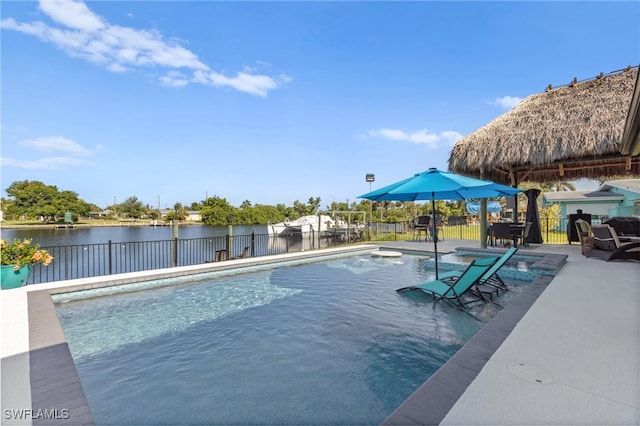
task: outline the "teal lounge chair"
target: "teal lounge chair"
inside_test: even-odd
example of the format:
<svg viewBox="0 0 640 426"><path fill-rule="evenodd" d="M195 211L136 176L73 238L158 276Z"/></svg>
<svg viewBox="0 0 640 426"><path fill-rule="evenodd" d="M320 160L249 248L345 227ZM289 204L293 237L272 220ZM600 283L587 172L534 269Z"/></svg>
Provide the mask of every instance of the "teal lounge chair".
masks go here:
<svg viewBox="0 0 640 426"><path fill-rule="evenodd" d="M503 279L498 274L498 272L505 263L508 262L518 249L514 247L512 247L507 250L489 270L479 279L479 290L487 290L483 293L491 294L495 292L485 286L488 285L499 290L509 290ZM459 279L462 273L461 271L450 271L440 275L439 280L446 281Z"/></svg>
<svg viewBox="0 0 640 426"><path fill-rule="evenodd" d="M437 300L455 300L462 309L467 304L478 301L487 301L480 291L473 291L472 288L477 285L486 272L498 261L497 257L475 259L460 276L457 280L447 282L440 280L429 281L415 286L406 287L396 290L399 292L418 290L422 291L430 295ZM468 294L473 296L471 300L466 303L461 296Z"/></svg>

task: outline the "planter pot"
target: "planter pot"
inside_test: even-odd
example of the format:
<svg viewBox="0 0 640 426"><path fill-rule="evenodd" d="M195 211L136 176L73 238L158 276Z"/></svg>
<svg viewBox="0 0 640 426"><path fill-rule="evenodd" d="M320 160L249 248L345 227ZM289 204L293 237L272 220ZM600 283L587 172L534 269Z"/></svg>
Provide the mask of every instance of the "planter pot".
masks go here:
<svg viewBox="0 0 640 426"><path fill-rule="evenodd" d="M26 284L31 272L31 265L24 265L16 271L14 269L14 265L2 265L1 268L0 283L1 289L10 289L22 287Z"/></svg>

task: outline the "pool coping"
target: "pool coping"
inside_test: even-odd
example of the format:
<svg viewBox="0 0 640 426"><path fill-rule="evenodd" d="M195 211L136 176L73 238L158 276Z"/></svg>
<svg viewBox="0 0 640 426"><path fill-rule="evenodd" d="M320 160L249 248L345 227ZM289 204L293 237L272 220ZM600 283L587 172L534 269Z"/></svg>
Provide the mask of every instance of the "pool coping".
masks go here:
<svg viewBox="0 0 640 426"><path fill-rule="evenodd" d="M384 245L363 245L259 258L239 259L235 261L126 274L115 276L67 281L65 285L32 285L27 294L29 341L29 376L32 411L49 410L56 406L55 419L34 418L33 424L65 424L94 424L93 418L51 297L55 294L98 288L151 280L233 269L243 266L265 265L276 262L299 260L376 249L384 249ZM383 424L436 424L441 421L489 359L553 278L549 276L540 276L526 290L503 309L427 381L385 420ZM567 255L539 253L530 253L541 257L560 268L566 259ZM505 250L489 249L484 251L499 253ZM421 255L430 250L415 250ZM425 409L425 400L429 409ZM468 248L475 251L479 248Z"/></svg>
<svg viewBox="0 0 640 426"><path fill-rule="evenodd" d="M541 275L537 278L516 298L510 302L408 398L381 423L385 425L439 425L467 388L476 378L485 365L551 282L554 276ZM554 264L562 266L569 256L545 253L544 257L550 266Z"/></svg>

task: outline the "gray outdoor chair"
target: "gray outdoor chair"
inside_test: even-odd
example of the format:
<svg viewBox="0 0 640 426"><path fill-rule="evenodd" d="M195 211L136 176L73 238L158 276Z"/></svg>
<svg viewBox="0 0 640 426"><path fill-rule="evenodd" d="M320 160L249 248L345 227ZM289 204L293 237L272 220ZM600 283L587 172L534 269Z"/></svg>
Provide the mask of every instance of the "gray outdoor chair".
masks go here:
<svg viewBox="0 0 640 426"><path fill-rule="evenodd" d="M636 260L640 261L640 238L630 243L621 244L616 232L610 225L591 225L591 231L594 241L594 247L589 252L587 257L596 257L607 261L616 260Z"/></svg>

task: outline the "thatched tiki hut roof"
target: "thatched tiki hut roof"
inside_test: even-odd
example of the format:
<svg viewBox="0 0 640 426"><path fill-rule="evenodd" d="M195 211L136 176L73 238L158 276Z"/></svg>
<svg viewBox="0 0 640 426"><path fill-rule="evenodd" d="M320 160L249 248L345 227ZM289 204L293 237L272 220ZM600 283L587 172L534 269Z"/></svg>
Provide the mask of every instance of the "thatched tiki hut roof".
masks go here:
<svg viewBox="0 0 640 426"><path fill-rule="evenodd" d="M454 172L469 176L483 177L503 184L515 185L523 181L544 182L640 174L640 157L634 152L622 154L624 130L638 74L638 67L630 67L622 71L600 76L589 81L577 82L555 89L549 86L545 92L529 96L511 110L457 142L452 150L449 162L449 169Z"/></svg>

